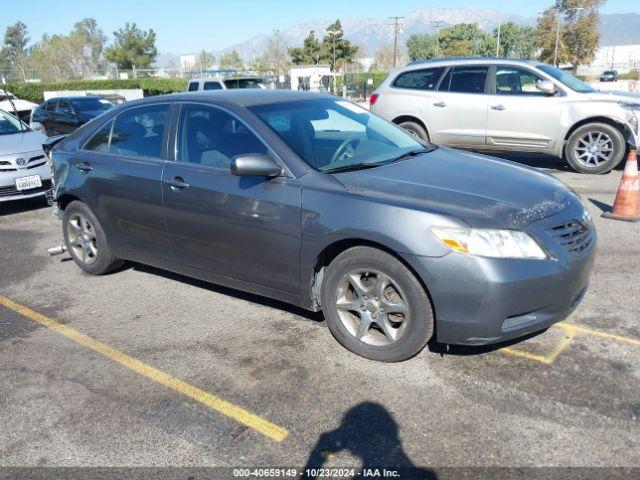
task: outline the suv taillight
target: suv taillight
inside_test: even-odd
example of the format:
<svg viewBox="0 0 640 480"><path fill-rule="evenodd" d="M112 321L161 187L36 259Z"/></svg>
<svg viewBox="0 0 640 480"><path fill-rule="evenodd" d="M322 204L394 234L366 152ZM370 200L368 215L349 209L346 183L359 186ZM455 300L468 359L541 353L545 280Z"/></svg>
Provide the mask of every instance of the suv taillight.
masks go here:
<svg viewBox="0 0 640 480"><path fill-rule="evenodd" d="M372 93L369 100L370 106L374 106L377 101L379 97L379 94L374 92L375 93Z"/></svg>

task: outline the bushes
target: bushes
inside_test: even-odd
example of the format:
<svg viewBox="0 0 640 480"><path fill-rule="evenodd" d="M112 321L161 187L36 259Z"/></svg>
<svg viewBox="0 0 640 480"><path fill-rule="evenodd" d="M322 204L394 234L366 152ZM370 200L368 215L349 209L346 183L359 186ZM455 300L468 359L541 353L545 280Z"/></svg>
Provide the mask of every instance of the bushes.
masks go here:
<svg viewBox="0 0 640 480"><path fill-rule="evenodd" d="M184 91L186 87L187 80L180 78L172 79L150 78L141 78L137 79L117 80L88 80L70 81L50 83L20 83L0 85L0 88L10 91L18 98L38 103L44 100L44 91L77 90L103 90L126 89L142 89L145 97Z"/></svg>

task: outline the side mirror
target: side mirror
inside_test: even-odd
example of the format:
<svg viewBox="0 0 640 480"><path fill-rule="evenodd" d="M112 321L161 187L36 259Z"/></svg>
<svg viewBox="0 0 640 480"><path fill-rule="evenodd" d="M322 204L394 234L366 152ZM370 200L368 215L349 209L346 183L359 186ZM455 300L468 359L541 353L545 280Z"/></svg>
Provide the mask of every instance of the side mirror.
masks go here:
<svg viewBox="0 0 640 480"><path fill-rule="evenodd" d="M280 176L282 173L282 168L269 156L261 154L250 154L238 156L232 161L230 169L232 174L238 176L249 176L272 177Z"/></svg>
<svg viewBox="0 0 640 480"><path fill-rule="evenodd" d="M553 95L558 92L557 91L556 87L553 83L553 82L546 80L539 82L535 84L535 87L541 92L547 95Z"/></svg>

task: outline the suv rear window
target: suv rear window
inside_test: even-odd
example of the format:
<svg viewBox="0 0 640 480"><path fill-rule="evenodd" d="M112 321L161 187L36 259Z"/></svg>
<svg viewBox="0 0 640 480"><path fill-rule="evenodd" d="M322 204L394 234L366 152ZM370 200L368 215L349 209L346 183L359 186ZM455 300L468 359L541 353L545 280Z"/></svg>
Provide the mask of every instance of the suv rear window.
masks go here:
<svg viewBox="0 0 640 480"><path fill-rule="evenodd" d="M188 91L197 91L198 89L199 82L191 82L188 87Z"/></svg>
<svg viewBox="0 0 640 480"><path fill-rule="evenodd" d="M207 81L209 82L204 82L203 89L204 90L218 90L222 89L222 88L221 84L217 81Z"/></svg>
<svg viewBox="0 0 640 480"><path fill-rule="evenodd" d="M415 89L420 90L433 90L436 88L438 81L442 75L444 68L429 68L431 69L414 70L402 73L397 77L393 83L393 86L399 88Z"/></svg>
<svg viewBox="0 0 640 480"><path fill-rule="evenodd" d="M472 66L467 67L462 66L450 68L440 85L439 91L446 91L460 93L470 93L481 94L485 92L485 86L488 73L488 67Z"/></svg>

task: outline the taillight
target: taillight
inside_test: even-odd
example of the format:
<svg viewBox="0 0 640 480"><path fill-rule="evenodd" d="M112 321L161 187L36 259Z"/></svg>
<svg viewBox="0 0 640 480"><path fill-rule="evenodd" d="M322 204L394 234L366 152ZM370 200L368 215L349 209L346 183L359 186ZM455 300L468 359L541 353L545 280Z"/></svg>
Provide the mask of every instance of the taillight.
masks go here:
<svg viewBox="0 0 640 480"><path fill-rule="evenodd" d="M369 100L370 106L374 106L377 101L379 97L379 94L377 93L372 93Z"/></svg>

